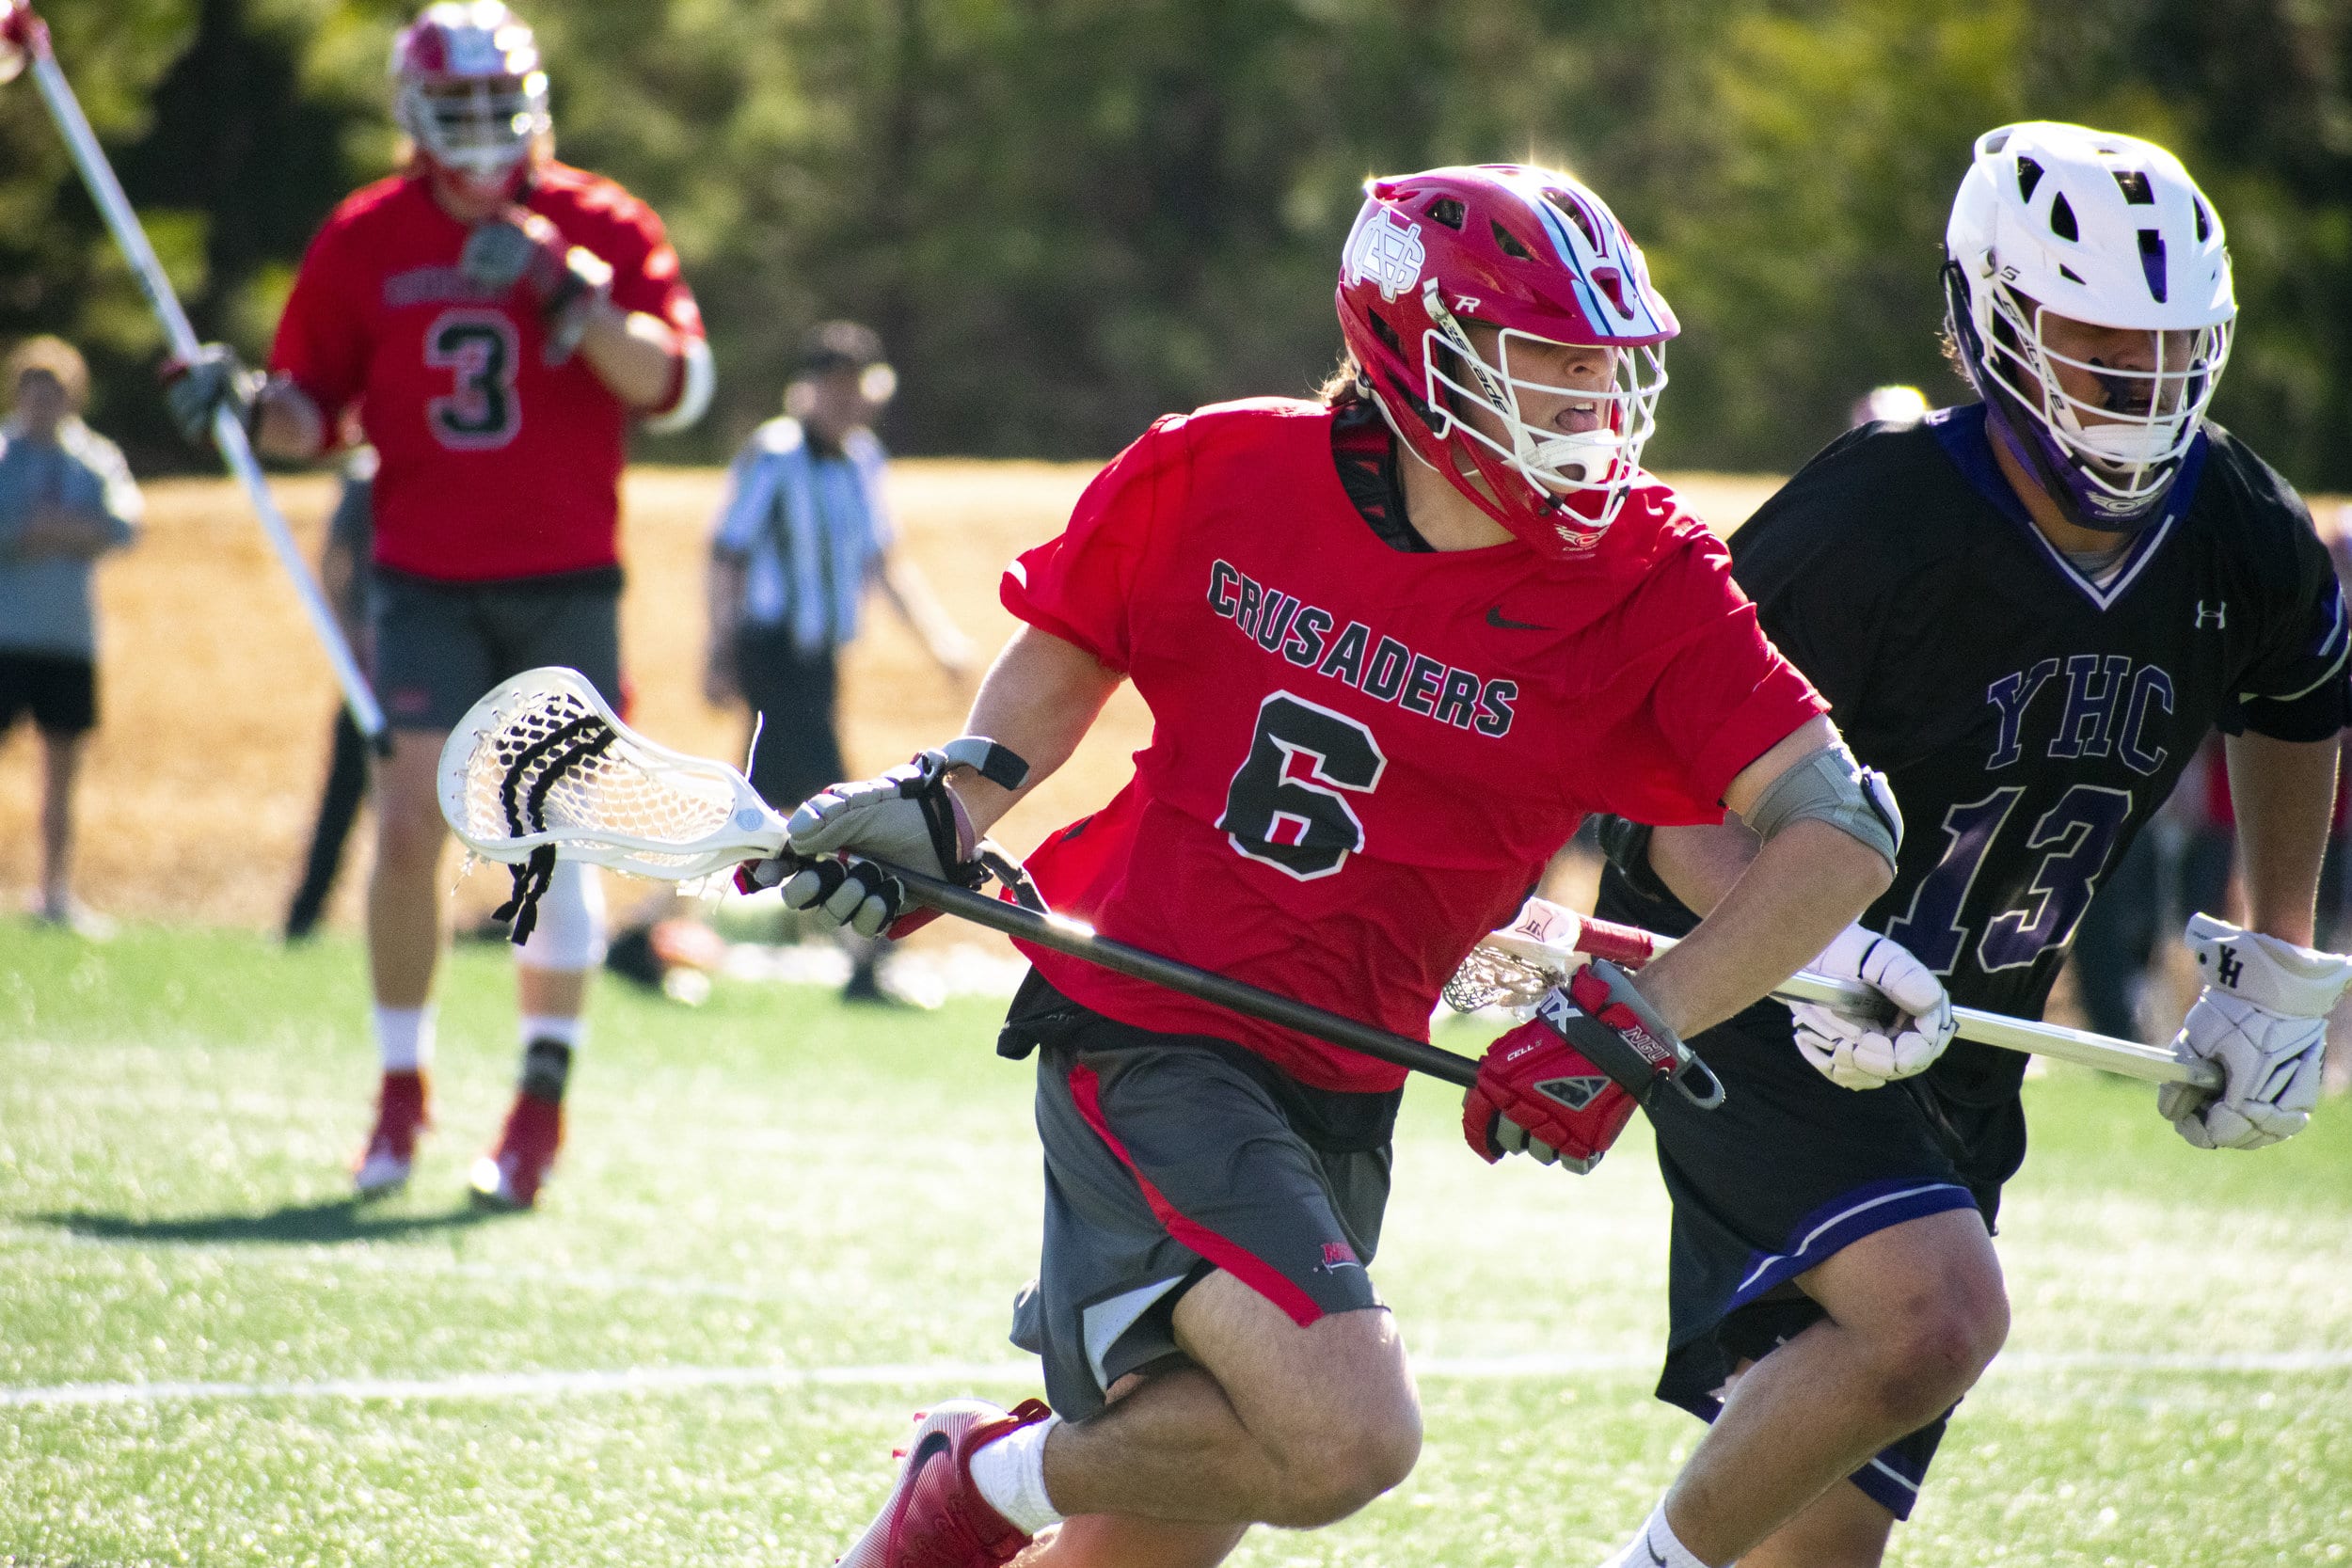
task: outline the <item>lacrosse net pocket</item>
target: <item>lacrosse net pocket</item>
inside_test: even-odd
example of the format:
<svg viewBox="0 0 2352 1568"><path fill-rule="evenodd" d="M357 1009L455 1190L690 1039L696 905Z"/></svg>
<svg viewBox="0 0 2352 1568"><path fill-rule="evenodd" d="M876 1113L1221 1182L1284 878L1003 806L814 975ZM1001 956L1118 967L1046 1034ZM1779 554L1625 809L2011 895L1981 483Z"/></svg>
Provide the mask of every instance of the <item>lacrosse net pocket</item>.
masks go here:
<svg viewBox="0 0 2352 1568"><path fill-rule="evenodd" d="M1472 1013L1497 1005L1522 1015L1532 1010L1546 990L1561 980L1562 974L1491 946L1484 944L1472 949L1440 990L1442 1001L1456 1012Z"/></svg>
<svg viewBox="0 0 2352 1568"><path fill-rule="evenodd" d="M453 831L475 853L514 866L515 895L495 917L515 921L515 941L525 941L557 854L669 882L693 880L774 849L781 840L771 814L738 773L723 764L676 752L639 736L617 720L583 678L569 670L548 669L520 675L480 701L453 734L441 758L441 807Z"/></svg>

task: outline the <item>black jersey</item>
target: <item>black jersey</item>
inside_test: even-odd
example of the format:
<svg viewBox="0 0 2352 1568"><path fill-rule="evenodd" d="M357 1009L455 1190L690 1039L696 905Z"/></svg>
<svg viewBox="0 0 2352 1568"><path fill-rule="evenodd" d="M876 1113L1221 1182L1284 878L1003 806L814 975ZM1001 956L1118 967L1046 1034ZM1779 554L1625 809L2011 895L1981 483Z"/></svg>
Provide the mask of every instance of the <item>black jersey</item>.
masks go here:
<svg viewBox="0 0 2352 1568"><path fill-rule="evenodd" d="M2100 586L2081 574L2041 535L1995 465L1979 404L1904 427L1871 425L1833 442L1761 508L1731 540L1734 569L1773 642L1819 687L1855 754L1889 777L1907 830L1894 883L1864 917L1943 975L1956 1004L2038 1019L2084 908L2212 728L2315 742L2346 724L2346 617L2329 560L2294 490L2246 447L2214 425L2192 449L2161 515ZM1960 1040L1931 1069L1954 1098L1982 1101L2015 1091L2025 1058ZM1679 903L1643 896L1615 870L1604 880L1603 913L1679 931L1693 922Z"/></svg>

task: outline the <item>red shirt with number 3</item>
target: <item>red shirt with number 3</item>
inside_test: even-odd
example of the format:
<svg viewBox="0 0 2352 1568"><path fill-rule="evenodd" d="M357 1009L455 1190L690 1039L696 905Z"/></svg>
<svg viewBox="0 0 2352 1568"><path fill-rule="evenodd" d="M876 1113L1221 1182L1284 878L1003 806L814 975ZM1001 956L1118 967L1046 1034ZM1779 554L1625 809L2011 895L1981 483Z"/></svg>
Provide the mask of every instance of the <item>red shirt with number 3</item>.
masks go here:
<svg viewBox="0 0 2352 1568"><path fill-rule="evenodd" d="M1156 721L1132 782L1104 809L1052 836L1027 863L1050 903L1111 937L1422 1039L1444 982L1477 941L1507 921L1588 811L1663 824L1719 821L1729 781L1825 705L1763 636L1719 541L1656 483L1637 490L1596 550L1559 561L1518 542L1439 554L1400 551L1377 537L1344 489L1331 452L1331 411L1315 404L1260 399L1162 420L1093 481L1064 533L1019 558L1001 587L1008 610L1130 677ZM1027 954L1064 994L1136 1027L1233 1039L1319 1088L1378 1092L1402 1083L1403 1069L1058 955Z"/></svg>
<svg viewBox="0 0 2352 1568"><path fill-rule="evenodd" d="M529 577L609 566L617 562L618 487L630 413L577 352L559 367L544 362L545 333L532 294L520 283L495 296L473 286L457 268L468 230L437 206L422 175L402 175L366 186L339 205L305 253L270 358L315 402L331 432L354 404L381 462L374 488L376 562L427 578L470 581ZM656 214L612 181L558 163L539 169L523 203L613 267L612 300L623 309L659 316L680 333L702 336L700 315Z"/></svg>

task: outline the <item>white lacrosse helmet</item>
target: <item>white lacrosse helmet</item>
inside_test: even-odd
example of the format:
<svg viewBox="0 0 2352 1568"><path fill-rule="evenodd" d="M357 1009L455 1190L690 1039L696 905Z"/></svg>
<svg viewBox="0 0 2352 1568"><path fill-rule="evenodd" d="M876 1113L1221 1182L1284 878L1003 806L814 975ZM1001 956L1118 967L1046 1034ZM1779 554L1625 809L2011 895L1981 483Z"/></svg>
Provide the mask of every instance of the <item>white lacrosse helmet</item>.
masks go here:
<svg viewBox="0 0 2352 1568"><path fill-rule="evenodd" d="M532 30L498 0L439 0L394 38L390 58L395 119L427 160L481 185L518 185L532 141L551 128L547 79Z"/></svg>
<svg viewBox="0 0 2352 1568"><path fill-rule="evenodd" d="M2221 222L2176 156L2147 140L2057 122L2024 122L1989 131L1975 142L1974 162L1957 192L1947 232L1947 290L1951 326L1978 391L2082 523L2107 531L2127 532L2152 519L2199 431L2228 354L2236 307ZM2043 339L2044 311L2100 326L2155 333L2156 359L2150 370L2118 369L2058 356ZM2068 396L2055 371L2060 364L2094 374L2107 393L2101 404ZM2163 335L2188 333L2185 354Z"/></svg>

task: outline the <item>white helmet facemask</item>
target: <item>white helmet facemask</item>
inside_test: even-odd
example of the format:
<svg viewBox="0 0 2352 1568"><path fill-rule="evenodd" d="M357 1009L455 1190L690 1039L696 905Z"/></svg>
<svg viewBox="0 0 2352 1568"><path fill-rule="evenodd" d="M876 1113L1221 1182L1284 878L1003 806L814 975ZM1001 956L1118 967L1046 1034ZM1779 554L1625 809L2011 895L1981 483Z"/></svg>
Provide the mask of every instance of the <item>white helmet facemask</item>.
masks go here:
<svg viewBox="0 0 2352 1568"><path fill-rule="evenodd" d="M401 89L396 115L403 129L438 164L487 182L504 176L527 154L534 138L550 127L546 74L534 71L523 76L405 83Z"/></svg>
<svg viewBox="0 0 2352 1568"><path fill-rule="evenodd" d="M1460 322L1438 297L1434 281L1424 303L1437 328L1423 336L1424 401L1441 415L1438 436L1458 434L1486 447L1518 473L1537 494L1549 498L1596 493L1602 499L1590 521L1602 527L1613 519L1639 475L1641 452L1654 432L1657 403L1667 382L1661 345L1612 346L1564 345L1512 327L1499 331L1494 362L1481 355ZM1558 385L1523 373L1534 347L1576 347L1607 356L1610 372L1608 389ZM1594 417L1595 428L1575 433L1524 419L1522 394L1570 400L1569 408ZM1457 413L1456 397L1486 410L1502 427L1505 439L1501 441ZM1469 373L1468 382L1449 369L1449 361ZM1516 344L1521 368L1513 369Z"/></svg>
<svg viewBox="0 0 2352 1568"><path fill-rule="evenodd" d="M2043 325L2053 312L1995 277L1985 287L1994 328L1983 337L1994 372L2061 448L2078 460L2087 483L2122 503L2137 504L2160 495L2198 435L2229 353L2233 324L2228 322L2187 330L2148 331L2144 370L2068 356L2047 342ZM2061 370L2092 381L2101 390L2095 400L2068 393Z"/></svg>

